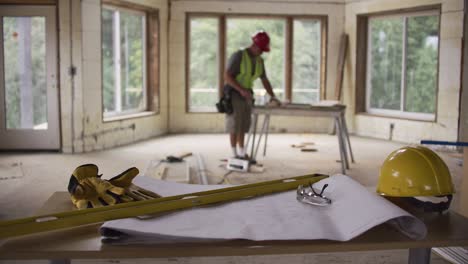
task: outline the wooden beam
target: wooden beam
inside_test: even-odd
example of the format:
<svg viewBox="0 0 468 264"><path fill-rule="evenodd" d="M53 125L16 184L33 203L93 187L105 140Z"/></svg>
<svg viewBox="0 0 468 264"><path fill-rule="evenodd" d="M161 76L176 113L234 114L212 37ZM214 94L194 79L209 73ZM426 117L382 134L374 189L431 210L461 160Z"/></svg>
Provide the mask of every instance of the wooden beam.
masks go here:
<svg viewBox="0 0 468 264"><path fill-rule="evenodd" d="M348 43L348 35L344 33L341 37L340 42L338 61L337 76L335 90L335 99L339 101L341 100L342 90L342 86L344 74L344 68Z"/></svg>
<svg viewBox="0 0 468 264"><path fill-rule="evenodd" d="M356 113L362 112L366 112L366 81L367 59L367 34L368 16L358 16L357 19L356 56L356 63L355 67L356 71L355 80L355 87L356 97L355 95L356 104L355 109Z"/></svg>
<svg viewBox="0 0 468 264"><path fill-rule="evenodd" d="M218 51L219 59L218 57L219 65L218 80L219 84L219 88L218 97L221 98L224 93L223 89L225 80L224 79L224 73L226 65L226 20L225 16L222 16L218 18L219 23L218 34L219 32L218 45Z"/></svg>
<svg viewBox="0 0 468 264"><path fill-rule="evenodd" d="M101 0L103 5L111 5L119 7L131 9L146 12L156 12L159 10L158 9L148 6L137 4L119 0Z"/></svg>
<svg viewBox="0 0 468 264"><path fill-rule="evenodd" d="M293 99L292 96L293 82L292 78L293 64L293 36L294 38L293 29L293 19L292 17L288 17L286 21L286 28L285 37L286 39L285 48L285 92L284 99L289 100L291 103Z"/></svg>
<svg viewBox="0 0 468 264"><path fill-rule="evenodd" d="M320 78L321 76L320 96L320 100L325 100L327 97L327 60L328 54L327 56L328 46L328 16L326 16L321 18L321 59L320 63L321 67Z"/></svg>
<svg viewBox="0 0 468 264"><path fill-rule="evenodd" d="M0 5L55 5L57 4L57 0L0 0Z"/></svg>

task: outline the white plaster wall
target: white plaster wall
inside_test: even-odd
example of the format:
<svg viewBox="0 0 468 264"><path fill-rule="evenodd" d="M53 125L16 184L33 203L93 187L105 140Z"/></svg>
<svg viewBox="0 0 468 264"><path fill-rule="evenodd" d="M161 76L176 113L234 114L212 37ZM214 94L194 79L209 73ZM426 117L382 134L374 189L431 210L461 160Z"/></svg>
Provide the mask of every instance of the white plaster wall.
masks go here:
<svg viewBox="0 0 468 264"><path fill-rule="evenodd" d="M336 78L336 70L340 36L343 32L344 20L344 0L324 0L317 1L296 0L240 1L228 1L216 0L212 1L185 0L181 1L171 1L170 16L170 33L169 44L170 50L169 69L170 91L170 132L224 132L224 115L216 113L187 113L185 108L186 104L185 91L185 22L187 12L202 12L248 14L285 14L328 15L327 66L326 87L328 95L333 95ZM330 120L319 118L314 119L298 117L273 117L271 121L270 130L276 132L325 132L329 130Z"/></svg>
<svg viewBox="0 0 468 264"><path fill-rule="evenodd" d="M109 148L130 143L166 133L167 129L167 104L168 100L167 89L168 85L167 74L167 56L168 0L130 0L126 1L159 9L159 43L160 47L159 74L159 113L152 114L141 117L125 119L109 122L103 122L102 113L101 48L101 24L100 20L101 12L100 1L92 0L72 1L60 1L59 11L60 21L59 25L60 39L60 51L62 55L60 59L61 79L61 94L62 152L85 152ZM77 74L73 80L68 73L68 69L71 64L77 67ZM70 47L70 37L73 41ZM72 21L70 26L70 13Z"/></svg>
<svg viewBox="0 0 468 264"><path fill-rule="evenodd" d="M463 28L463 0L380 0L358 1L346 1L345 30L350 38L349 55L347 61L344 84L344 101L348 106L347 118L350 129L359 135L387 139L390 133L390 123L394 124L393 140L411 143L418 143L421 139L444 140L457 141L458 128L461 69L461 63ZM386 117L380 117L363 114L355 114L355 96L360 96L355 93L356 38L356 16L362 14L431 5L440 3L442 7L441 13L439 68L439 78L436 122L415 121Z"/></svg>

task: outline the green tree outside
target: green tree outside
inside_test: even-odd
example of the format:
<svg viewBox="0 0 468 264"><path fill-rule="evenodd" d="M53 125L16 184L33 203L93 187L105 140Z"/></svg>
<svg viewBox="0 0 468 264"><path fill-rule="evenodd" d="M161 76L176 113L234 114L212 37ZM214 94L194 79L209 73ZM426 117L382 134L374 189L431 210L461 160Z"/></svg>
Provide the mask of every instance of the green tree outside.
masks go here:
<svg viewBox="0 0 468 264"><path fill-rule="evenodd" d="M370 103L371 108L385 109L418 113L435 113L436 99L438 52L438 42L439 16L434 15L419 16L384 18L378 18L370 20L370 55L371 59L368 70L371 88ZM402 74L402 66L405 65L404 76ZM403 39L406 31L406 40ZM404 77L404 84L401 83ZM403 49L405 49L405 59L404 54Z"/></svg>
<svg viewBox="0 0 468 264"><path fill-rule="evenodd" d="M32 127L22 127L21 122L21 115L26 113L21 113L20 79L24 77L20 76L19 67L28 67L31 72L32 89L33 127L47 123L47 95L45 55L46 57L45 40L45 17L3 17L3 41L4 65L6 112L6 127L9 129L34 128ZM24 40L25 36L21 34L30 34L30 42L25 44L25 49L30 49L31 59L31 65L22 65L18 59L20 53L25 53L25 50L20 50L19 42ZM31 25L30 32L19 32L18 24L28 19ZM40 126L45 129L48 126Z"/></svg>

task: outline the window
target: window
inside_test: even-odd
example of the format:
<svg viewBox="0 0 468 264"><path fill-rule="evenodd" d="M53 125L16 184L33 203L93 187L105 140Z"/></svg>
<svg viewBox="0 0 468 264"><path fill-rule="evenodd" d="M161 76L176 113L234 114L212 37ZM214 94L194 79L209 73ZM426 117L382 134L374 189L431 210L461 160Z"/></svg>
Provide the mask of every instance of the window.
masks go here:
<svg viewBox="0 0 468 264"><path fill-rule="evenodd" d="M366 91L367 96L366 103L366 109L368 113L396 116L426 120L431 120L435 119L438 66L439 24L439 12L422 12L403 15L385 16L378 16L369 18L368 23Z"/></svg>
<svg viewBox="0 0 468 264"><path fill-rule="evenodd" d="M189 69L190 73L189 82L189 109L192 111L210 111L218 100L219 74L219 56L218 51L219 47L218 36L218 19L210 17L199 17L190 19L190 64Z"/></svg>
<svg viewBox="0 0 468 264"><path fill-rule="evenodd" d="M317 20L298 19L294 20L293 47L293 68L292 91L292 101L296 103L308 103L320 101L321 69L321 23Z"/></svg>
<svg viewBox="0 0 468 264"><path fill-rule="evenodd" d="M46 71L47 67L46 48L48 45L46 41L46 17L39 16L25 17L4 16L0 22L1 28L3 31L3 40L2 47L4 55L1 62L4 66L4 84L0 84L0 89L4 89L5 99L6 129L25 129L44 130L48 129L47 100L47 76Z"/></svg>
<svg viewBox="0 0 468 264"><path fill-rule="evenodd" d="M278 98L296 103L313 103L319 101L324 74L323 68L324 60L323 54L324 44L324 29L326 18L322 17L308 17L278 16L260 17L248 15L236 16L189 14L188 19L188 67L187 71L188 107L188 112L216 112L215 106L225 81L223 75L228 59L235 51L250 46L252 35L261 29L269 33L271 51L262 54L267 75ZM254 84L254 89L256 104L265 103L267 98L266 92L259 78Z"/></svg>
<svg viewBox="0 0 468 264"><path fill-rule="evenodd" d="M146 11L142 8L130 8L125 6L103 5L101 14L102 24L102 65L103 99L103 118L110 117L123 116L154 109L154 94L157 87L157 76L159 76L157 66L157 32L156 26L157 22L157 14L153 11Z"/></svg>

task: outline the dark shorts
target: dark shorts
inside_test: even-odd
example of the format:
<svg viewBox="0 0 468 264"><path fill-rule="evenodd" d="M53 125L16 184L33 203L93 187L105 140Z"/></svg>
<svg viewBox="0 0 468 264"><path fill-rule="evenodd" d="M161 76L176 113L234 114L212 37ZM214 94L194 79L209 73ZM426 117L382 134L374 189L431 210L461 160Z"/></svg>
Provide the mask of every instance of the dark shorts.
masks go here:
<svg viewBox="0 0 468 264"><path fill-rule="evenodd" d="M249 131L251 123L251 118L252 108L253 104L251 100L247 100L238 93L233 91L231 94L232 105L234 112L229 115L225 114L226 118L225 126L226 132L239 134L240 133L246 133Z"/></svg>

